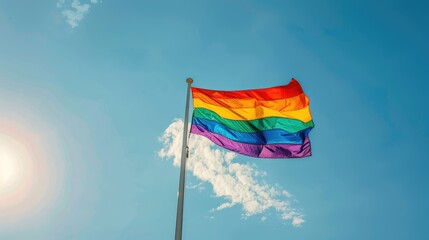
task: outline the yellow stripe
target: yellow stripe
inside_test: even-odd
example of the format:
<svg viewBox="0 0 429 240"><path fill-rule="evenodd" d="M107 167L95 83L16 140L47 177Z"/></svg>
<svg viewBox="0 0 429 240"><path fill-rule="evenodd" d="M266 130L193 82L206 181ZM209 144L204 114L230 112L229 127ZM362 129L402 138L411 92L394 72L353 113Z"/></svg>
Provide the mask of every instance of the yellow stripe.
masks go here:
<svg viewBox="0 0 429 240"><path fill-rule="evenodd" d="M292 97L284 99L272 100L258 100L254 98L239 99L233 98L212 98L202 93L198 92L194 92L193 95L194 100L198 99L206 103L222 107L231 108L250 108L260 106L266 107L274 110L283 111L297 110L309 106L309 100L307 96L303 93L299 95Z"/></svg>
<svg viewBox="0 0 429 240"><path fill-rule="evenodd" d="M227 108L214 105L210 104L204 102L199 99L194 99L194 108L204 108L216 112L220 117L232 120L251 120L263 118L268 117L281 117L299 120L303 122L309 122L312 118L310 111L309 106L303 108L298 110L294 110L290 111L286 110L282 110L280 111L271 109L263 106L259 106L250 108Z"/></svg>

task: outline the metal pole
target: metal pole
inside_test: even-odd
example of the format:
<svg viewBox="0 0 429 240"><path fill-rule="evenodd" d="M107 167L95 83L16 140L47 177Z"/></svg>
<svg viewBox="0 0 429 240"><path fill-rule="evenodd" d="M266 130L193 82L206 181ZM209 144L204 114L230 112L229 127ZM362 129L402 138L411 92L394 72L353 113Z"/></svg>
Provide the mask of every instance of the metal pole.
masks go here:
<svg viewBox="0 0 429 240"><path fill-rule="evenodd" d="M186 102L185 115L183 134L182 150L181 161L180 173L179 188L178 200L176 220L175 240L182 240L183 211L184 201L185 180L186 168L186 161L188 153L187 140L189 109L189 104L191 84L193 83L193 78L187 78L186 81L188 85Z"/></svg>

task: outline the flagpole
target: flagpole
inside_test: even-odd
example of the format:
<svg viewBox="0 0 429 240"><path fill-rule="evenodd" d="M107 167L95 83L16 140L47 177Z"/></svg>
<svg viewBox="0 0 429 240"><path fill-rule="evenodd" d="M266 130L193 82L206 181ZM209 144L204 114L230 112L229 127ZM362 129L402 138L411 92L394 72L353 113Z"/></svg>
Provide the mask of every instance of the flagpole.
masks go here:
<svg viewBox="0 0 429 240"><path fill-rule="evenodd" d="M189 107L190 93L191 85L193 82L193 78L187 78L186 81L188 85L187 90L186 104L184 125L183 134L182 151L181 160L180 173L179 186L178 201L177 208L176 223L175 236L175 240L182 240L182 234L183 216L184 196L185 184L186 164L186 160L188 156L187 136L188 128Z"/></svg>

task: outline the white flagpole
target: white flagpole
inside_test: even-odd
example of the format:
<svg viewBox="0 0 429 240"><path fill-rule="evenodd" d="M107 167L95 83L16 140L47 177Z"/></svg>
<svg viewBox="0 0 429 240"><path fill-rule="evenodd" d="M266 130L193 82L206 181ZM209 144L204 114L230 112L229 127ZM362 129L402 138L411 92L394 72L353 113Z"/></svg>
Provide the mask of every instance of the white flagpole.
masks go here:
<svg viewBox="0 0 429 240"><path fill-rule="evenodd" d="M182 240L183 211L184 199L185 182L186 168L186 160L188 156L188 148L187 144L188 128L189 106L190 94L191 85L193 82L193 78L187 78L186 81L188 85L186 102L185 115L183 134L182 150L181 161L180 173L179 188L178 200L176 220L175 240Z"/></svg>

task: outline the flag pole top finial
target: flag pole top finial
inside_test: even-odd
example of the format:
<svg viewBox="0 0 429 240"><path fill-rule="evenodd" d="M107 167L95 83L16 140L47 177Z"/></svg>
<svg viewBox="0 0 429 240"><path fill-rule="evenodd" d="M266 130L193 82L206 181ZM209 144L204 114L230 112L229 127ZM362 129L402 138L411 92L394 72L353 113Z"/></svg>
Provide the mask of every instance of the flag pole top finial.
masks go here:
<svg viewBox="0 0 429 240"><path fill-rule="evenodd" d="M191 78L187 78L186 81L188 84L192 84L193 83L193 79Z"/></svg>

